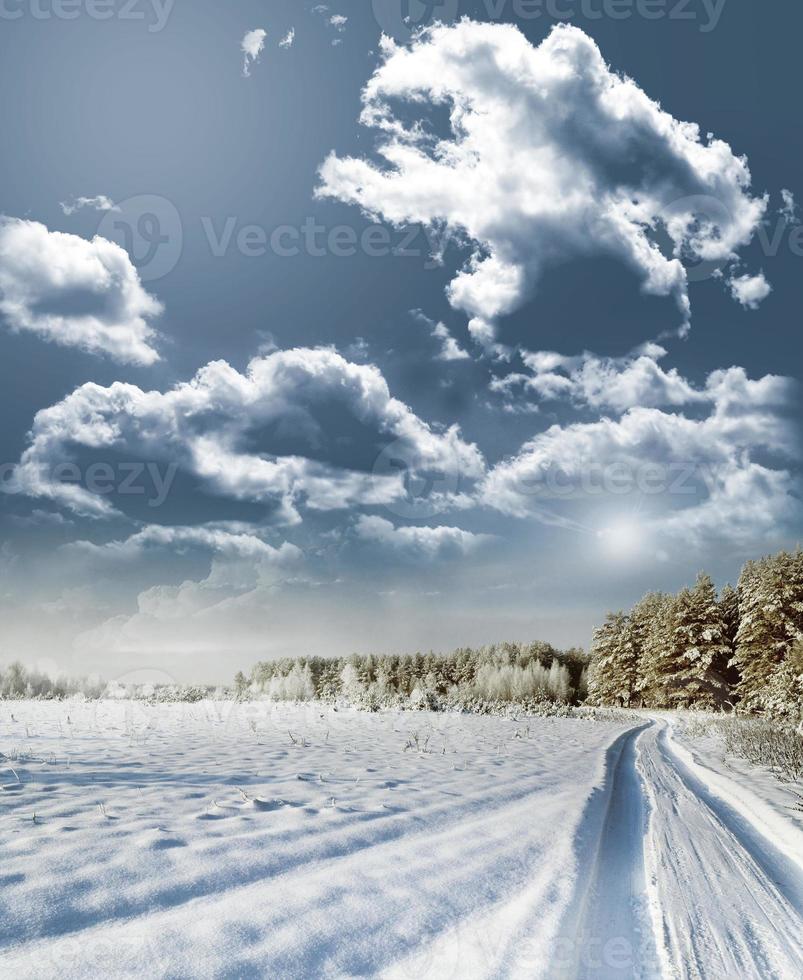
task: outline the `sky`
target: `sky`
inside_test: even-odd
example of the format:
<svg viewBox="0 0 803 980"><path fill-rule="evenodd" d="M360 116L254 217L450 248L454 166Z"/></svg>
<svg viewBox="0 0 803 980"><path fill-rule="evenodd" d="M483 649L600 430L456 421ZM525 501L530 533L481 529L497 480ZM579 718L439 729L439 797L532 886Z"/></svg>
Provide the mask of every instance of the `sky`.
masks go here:
<svg viewBox="0 0 803 980"><path fill-rule="evenodd" d="M318 4L296 0L0 0L0 129L0 390L4 423L0 432L0 663L16 659L52 673L99 673L114 680L149 668L181 681L224 682L256 661L284 656L437 651L510 639L585 646L608 609L627 608L649 589L678 590L705 567L720 584L735 580L744 561L800 541L800 309L803 263L800 169L803 133L796 121L798 5L750 4L737 0L351 0Z"/></svg>

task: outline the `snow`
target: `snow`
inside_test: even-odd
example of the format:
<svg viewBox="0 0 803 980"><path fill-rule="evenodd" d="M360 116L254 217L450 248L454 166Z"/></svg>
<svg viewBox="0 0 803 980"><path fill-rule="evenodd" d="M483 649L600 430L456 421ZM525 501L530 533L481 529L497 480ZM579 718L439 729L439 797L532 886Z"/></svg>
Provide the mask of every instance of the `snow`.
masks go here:
<svg viewBox="0 0 803 980"><path fill-rule="evenodd" d="M19 978L162 975L222 976L450 976L544 975L558 961L551 953L576 888L579 866L575 848L587 809L606 781L606 753L627 726L572 719L519 719L419 713L366 714L317 706L214 703L150 706L139 703L0 703L0 751L4 756L0 798L0 974ZM405 748L415 732L427 751Z"/></svg>
<svg viewBox="0 0 803 980"><path fill-rule="evenodd" d="M669 720L659 718L639 738L638 763L646 789L650 814L645 849L651 915L666 977L737 977L741 980L790 980L799 976L803 955L803 878L796 863L788 861L744 814L710 791L672 745Z"/></svg>
<svg viewBox="0 0 803 980"><path fill-rule="evenodd" d="M0 702L0 977L246 977L523 978L609 980L729 977L792 980L803 961L803 877L797 824L761 775L723 765L714 741L687 737L674 715L631 716L630 723L569 718L506 718L418 712L363 713L315 704L203 702L194 705L72 701Z"/></svg>
<svg viewBox="0 0 803 980"><path fill-rule="evenodd" d="M795 863L803 870L803 812L797 805L803 793L803 788L778 780L771 772L732 755L726 756L722 741L713 734L689 737L682 720L676 721L670 718L668 745L705 785L710 791L728 805L737 810L766 837L768 842L783 853L786 859Z"/></svg>

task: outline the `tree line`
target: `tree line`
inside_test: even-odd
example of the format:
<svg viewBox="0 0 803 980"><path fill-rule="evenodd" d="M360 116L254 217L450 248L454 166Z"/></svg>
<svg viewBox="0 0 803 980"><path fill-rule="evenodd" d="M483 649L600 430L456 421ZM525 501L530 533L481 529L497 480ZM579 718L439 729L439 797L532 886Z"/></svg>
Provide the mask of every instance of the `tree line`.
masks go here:
<svg viewBox="0 0 803 980"><path fill-rule="evenodd" d="M0 670L0 698L132 697L150 700L199 700L205 697L267 697L277 700L347 699L355 705L375 708L408 702L427 707L465 706L476 702L553 702L623 707L720 709L725 708L797 721L803 718L803 552L797 549L746 563L735 588L727 585L718 593L710 576L702 572L694 585L675 594L650 592L629 611L612 612L595 632L589 657L579 647L562 651L545 642L495 644L476 648L464 647L447 654L377 655L285 658L257 663L247 675L239 671L232 688L178 685L121 685L94 678L52 678L16 663Z"/></svg>
<svg viewBox="0 0 803 980"><path fill-rule="evenodd" d="M630 707L718 709L736 707L741 711L797 720L803 713L803 551L784 552L744 564L736 589L727 584L718 595L711 577L701 572L694 586L673 594L650 592L628 612L611 613L593 635L589 676L589 703Z"/></svg>
<svg viewBox="0 0 803 980"><path fill-rule="evenodd" d="M537 700L561 701L570 704L584 700L586 693L587 657L581 649L559 650L547 643L535 642L526 644L509 642L476 648L460 648L448 654L374 655L355 655L339 658L313 657L285 658L256 664L248 676L241 672L235 677L235 688L240 696L267 696L277 700L299 700L347 698L351 703L378 706L406 698L425 703L479 700L495 702Z"/></svg>

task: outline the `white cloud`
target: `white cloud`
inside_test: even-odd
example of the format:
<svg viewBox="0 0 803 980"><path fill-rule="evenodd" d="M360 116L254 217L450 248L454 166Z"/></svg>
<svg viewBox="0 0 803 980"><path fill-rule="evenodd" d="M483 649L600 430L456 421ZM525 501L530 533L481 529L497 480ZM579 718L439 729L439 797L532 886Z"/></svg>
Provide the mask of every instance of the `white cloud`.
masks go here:
<svg viewBox="0 0 803 980"><path fill-rule="evenodd" d="M797 224L799 221L797 211L797 204L793 193L787 189L781 189L781 195L783 204L780 210L781 215L791 224Z"/></svg>
<svg viewBox="0 0 803 980"><path fill-rule="evenodd" d="M442 322L438 322L433 328L432 333L434 337L440 341L442 346L437 359L447 361L462 360L471 358L468 352L461 348L456 340L450 333L448 329Z"/></svg>
<svg viewBox="0 0 803 980"><path fill-rule="evenodd" d="M734 277L729 280L729 284L733 298L743 306L751 310L756 310L761 303L773 290L762 272L756 275L743 275L739 277Z"/></svg>
<svg viewBox="0 0 803 980"><path fill-rule="evenodd" d="M443 323L433 321L420 310L411 310L414 318L428 328L431 334L440 344L440 350L437 356L437 360L452 361L470 359L470 355L460 345Z"/></svg>
<svg viewBox="0 0 803 980"><path fill-rule="evenodd" d="M104 195L98 195L93 197L87 197L83 196L75 198L68 202L61 202L60 206L64 214L69 216L84 208L100 211L120 211L120 208L108 197Z"/></svg>
<svg viewBox="0 0 803 980"><path fill-rule="evenodd" d="M76 541L65 547L70 550L112 559L128 560L140 557L151 551L168 551L175 553L188 549L200 549L231 558L244 558L279 564L293 562L300 558L301 553L297 547L285 541L279 548L274 548L257 535L250 525L233 522L192 526L147 525L127 538L98 545L88 541Z"/></svg>
<svg viewBox="0 0 803 980"><path fill-rule="evenodd" d="M73 522L58 511L46 511L41 509L35 508L27 515L22 516L12 515L9 519L12 523L22 527L62 527L71 526Z"/></svg>
<svg viewBox="0 0 803 980"><path fill-rule="evenodd" d="M241 43L241 50L243 54L243 76L249 77L251 65L257 62L263 50L267 33L264 29L258 28L248 31L243 37Z"/></svg>
<svg viewBox="0 0 803 980"><path fill-rule="evenodd" d="M765 211L766 199L751 197L749 167L724 141L702 138L697 125L675 120L632 81L610 71L594 41L577 28L560 25L536 48L512 25L474 23L466 18L455 26L437 25L425 31L407 48L383 38L384 60L364 89L362 122L383 132L378 149L387 166L331 154L321 167L318 195L348 201L394 224L440 224L475 248L470 261L448 287L449 302L469 316L471 331L480 344L493 348L496 320L522 306L549 265L589 255L612 254L637 272L647 293L675 298L685 325L691 315L683 260L730 262L754 234ZM427 125L403 123L391 110L392 101L405 100L424 114L429 107L449 107L452 133L447 139L436 139ZM672 243L672 255L664 256L654 240L660 228Z"/></svg>
<svg viewBox="0 0 803 980"><path fill-rule="evenodd" d="M657 506L657 512L645 515L643 522L664 535L696 541L705 538L755 542L787 523L799 509L789 465L800 462L799 430L792 417L797 388L791 380L772 376L750 381L740 367L710 374L703 395L709 403L709 413L700 419L643 407L629 408L619 420L603 418L595 422L553 426L526 443L516 455L492 468L479 493L484 503L504 513L521 517L542 512L544 500L571 500L585 508L584 519L594 502L622 499L621 495L636 491L645 503Z"/></svg>
<svg viewBox="0 0 803 980"><path fill-rule="evenodd" d="M104 353L121 362L149 365L160 359L152 344L156 335L148 322L162 311L161 304L142 287L136 270L125 251L116 244L96 236L91 242L71 234L52 232L38 222L0 216L0 312L13 330L33 332L60 345L78 347L94 353Z"/></svg>
<svg viewBox="0 0 803 980"><path fill-rule="evenodd" d="M455 557L469 554L491 539L490 536L472 533L456 527L396 526L391 522L379 516L362 515L356 520L355 529L358 537L362 540L376 543L385 548L413 557L427 559L450 556Z"/></svg>
<svg viewBox="0 0 803 980"><path fill-rule="evenodd" d="M110 649L140 648L148 635L158 634L165 623L190 625L194 620L200 633L194 637L201 646L204 626L215 630L219 641L227 629L232 637L239 626L236 603L247 598L264 612L273 591L296 575L303 556L298 547L286 542L275 548L261 539L258 528L237 521L195 526L170 526L148 525L126 539L98 545L88 541L78 541L64 547L63 551L90 559L94 578L100 562L141 563L150 557L163 574L170 556L187 553L212 555L209 573L199 580L186 580L177 585L155 584L137 595L137 611L132 615L118 615L100 623L78 638L77 647L94 648L99 643Z"/></svg>
<svg viewBox="0 0 803 980"><path fill-rule="evenodd" d="M318 4L312 7L312 12L324 18L328 27L333 28L336 33L341 35L345 32L348 21L348 17L340 14L331 14L330 7L326 4ZM342 37L336 37L331 40L331 46L338 46L342 44Z"/></svg>
<svg viewBox="0 0 803 980"><path fill-rule="evenodd" d="M520 393L537 401L569 400L576 405L622 412L632 407L679 406L712 401L711 393L703 389L696 389L674 369L664 370L658 363L668 352L657 344L647 343L624 357L604 357L588 352L575 356L566 356L551 352L521 352L522 359L530 374L512 373L491 381L491 390L503 394L511 406L516 407L516 396Z"/></svg>
<svg viewBox="0 0 803 980"><path fill-rule="evenodd" d="M100 562L135 563L141 574L144 562L150 558L157 573L169 575L170 557L177 554L212 555L208 574L198 579L187 579L177 584L155 583L136 595L136 611L109 617L76 637L74 644L76 650L131 651L158 648L194 654L212 647L221 652L270 645L266 631L282 607L276 600L289 588L307 583L300 571L303 555L297 547L285 541L275 548L260 538L263 529L234 521L191 527L146 526L129 538L100 545L79 541L61 550L90 558L95 581Z"/></svg>
<svg viewBox="0 0 803 980"><path fill-rule="evenodd" d="M63 589L54 600L40 603L40 609L50 615L67 617L71 619L79 619L87 613L92 613L104 610L105 606L99 599L90 585L81 586Z"/></svg>
<svg viewBox="0 0 803 980"><path fill-rule="evenodd" d="M281 39L279 43L279 47L284 49L288 49L292 47L294 43L295 37L295 32L294 28L290 28L286 35Z"/></svg>
<svg viewBox="0 0 803 980"><path fill-rule="evenodd" d="M473 481L484 473L484 460L474 445L463 442L457 426L437 431L416 416L407 405L391 396L384 378L375 366L352 364L331 348L280 350L252 360L243 374L222 360L207 364L189 383L181 383L164 393L118 382L107 388L87 383L55 405L37 413L31 432L31 441L6 489L53 501L89 516L110 516L116 512L107 498L91 493L78 483L58 482L53 476L55 464L71 459L76 445L98 453L106 449L129 459L170 461L199 480L205 491L233 500L258 502L273 508L275 519L288 522L300 521L298 506L321 511L364 505L387 504L406 497L402 470L375 471L374 460L391 442L411 473L448 470ZM349 461L351 451L363 452L361 460ZM361 438L354 445L354 427Z"/></svg>

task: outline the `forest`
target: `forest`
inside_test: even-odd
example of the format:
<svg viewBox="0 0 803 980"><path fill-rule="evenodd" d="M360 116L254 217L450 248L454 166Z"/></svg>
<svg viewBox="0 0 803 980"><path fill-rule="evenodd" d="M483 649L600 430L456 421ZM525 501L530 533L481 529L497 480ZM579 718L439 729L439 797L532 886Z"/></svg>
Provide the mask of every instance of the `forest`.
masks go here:
<svg viewBox="0 0 803 980"><path fill-rule="evenodd" d="M343 658L312 657L260 662L254 666L248 678L240 672L235 679L236 690L243 695L264 695L277 700L344 699L361 707L376 708L407 703L435 709L446 707L479 707L484 704L542 702L579 703L587 694L588 658L582 649L559 650L544 642L520 643L507 642L476 648L460 648L448 654L380 655L354 655Z"/></svg>
<svg viewBox="0 0 803 980"><path fill-rule="evenodd" d="M736 587L725 586L718 595L711 577L701 572L694 586L683 589L675 595L653 592L646 595L628 612L611 612L593 636L587 696L590 704L636 707L714 710L736 708L742 713L799 720L803 712L803 551L791 553L784 551L744 565Z"/></svg>
<svg viewBox="0 0 803 980"><path fill-rule="evenodd" d="M282 700L345 697L352 702L377 706L410 696L433 707L475 702L519 702L542 700L599 706L669 709L729 710L796 721L803 717L803 551L784 552L745 563L735 587L727 585L718 593L710 575L700 572L695 584L675 594L650 592L629 611L610 612L593 637L589 656L579 648L562 652L546 643L504 643L475 649L463 648L446 655L356 656L341 659L303 658L258 663L247 677L240 672L235 683L239 692Z"/></svg>
<svg viewBox="0 0 803 980"><path fill-rule="evenodd" d="M594 633L589 654L577 647L562 651L545 642L507 642L475 648L464 647L447 654L317 656L260 661L247 674L238 671L232 687L195 685L129 686L92 679L51 678L16 663L0 670L0 698L130 697L166 701L196 701L206 697L265 698L278 701L343 700L368 710L394 706L480 710L495 704L564 704L630 708L725 710L799 722L803 717L803 552L798 549L747 562L735 587L727 585L718 593L711 576L700 572L695 584L675 594L649 592L629 611L610 612Z"/></svg>

